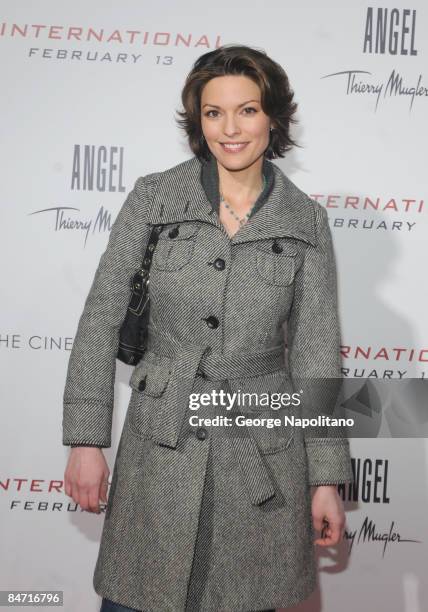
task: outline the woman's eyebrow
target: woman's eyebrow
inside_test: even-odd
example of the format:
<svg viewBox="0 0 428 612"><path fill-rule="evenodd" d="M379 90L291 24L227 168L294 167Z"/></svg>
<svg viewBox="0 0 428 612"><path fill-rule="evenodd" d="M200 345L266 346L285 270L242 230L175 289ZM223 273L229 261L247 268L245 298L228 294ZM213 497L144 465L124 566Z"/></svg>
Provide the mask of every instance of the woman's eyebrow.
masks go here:
<svg viewBox="0 0 428 612"><path fill-rule="evenodd" d="M255 99L251 100L249 100L242 103L238 105L238 109L239 108L250 102L256 102L260 103L260 101ZM212 104L206 103L201 107L203 108L206 106L211 106L216 108L220 108L222 107Z"/></svg>

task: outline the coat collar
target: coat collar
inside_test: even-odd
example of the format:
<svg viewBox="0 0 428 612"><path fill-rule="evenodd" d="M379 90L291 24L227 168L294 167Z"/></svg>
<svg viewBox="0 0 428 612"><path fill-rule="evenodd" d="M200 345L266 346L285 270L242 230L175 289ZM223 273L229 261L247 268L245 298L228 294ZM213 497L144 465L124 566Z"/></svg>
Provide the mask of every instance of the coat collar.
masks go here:
<svg viewBox="0 0 428 612"><path fill-rule="evenodd" d="M244 226L239 229L233 237L229 238L204 189L201 179L202 162L195 156L160 173L160 181L147 215L147 221L152 224L178 223L185 221L201 221L216 226L228 237L232 244L269 238L286 237L296 238L316 246L317 240L315 225L315 208L310 198L295 185L283 172L280 168L268 160L264 162L272 166L274 173L274 184L263 206L253 214Z"/></svg>

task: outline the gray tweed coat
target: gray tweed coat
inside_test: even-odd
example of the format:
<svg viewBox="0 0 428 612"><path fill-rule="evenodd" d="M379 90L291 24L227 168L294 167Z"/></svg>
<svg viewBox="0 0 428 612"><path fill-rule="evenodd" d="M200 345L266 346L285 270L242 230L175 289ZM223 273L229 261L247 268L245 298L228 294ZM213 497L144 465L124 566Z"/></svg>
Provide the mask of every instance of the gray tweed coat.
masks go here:
<svg viewBox="0 0 428 612"><path fill-rule="evenodd" d="M138 178L116 219L84 306L70 356L64 394L63 445L89 444L110 447L118 332L130 297L130 279L141 260L152 224L164 225L152 261L150 281L150 317L148 350L130 377L131 396L117 452L93 584L97 593L123 605L149 612L246 612L265 608L290 606L308 597L316 585L310 485L339 483L353 480L348 441L344 431L318 423L316 427L302 428L282 425L283 417L329 415L337 408L340 382L339 330L334 252L325 209L305 194L273 163L264 159L267 196L245 225L230 239L220 221L201 180L205 166L195 156L171 168ZM214 391L269 397L299 391L301 400L280 408L241 401L230 410L215 399ZM236 416L280 418L281 426L237 426ZM195 410L190 408L189 394L208 393L208 401ZM229 417L231 426L194 422L192 418Z"/></svg>

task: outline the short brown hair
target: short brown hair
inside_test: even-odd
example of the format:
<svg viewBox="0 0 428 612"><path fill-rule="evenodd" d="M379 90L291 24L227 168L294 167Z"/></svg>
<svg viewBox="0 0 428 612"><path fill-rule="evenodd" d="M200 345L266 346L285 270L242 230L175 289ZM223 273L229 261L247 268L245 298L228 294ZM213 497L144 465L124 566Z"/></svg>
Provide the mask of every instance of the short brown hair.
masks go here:
<svg viewBox="0 0 428 612"><path fill-rule="evenodd" d="M186 79L181 96L184 111L176 111L181 118L177 120L179 127L185 130L191 150L200 160L209 159L210 151L204 138L201 126L200 107L202 89L208 81L215 77L227 75L243 75L252 79L259 87L261 91L261 105L263 110L272 120L274 129L270 133L269 145L264 154L266 158L271 159L279 157L284 157L286 152L294 146L299 146L290 136L290 123L298 123L293 116L297 109L297 103L293 101L294 93L290 88L288 76L282 67L268 56L265 51L242 45L235 45L229 44L220 47L201 56L195 61L191 70Z"/></svg>

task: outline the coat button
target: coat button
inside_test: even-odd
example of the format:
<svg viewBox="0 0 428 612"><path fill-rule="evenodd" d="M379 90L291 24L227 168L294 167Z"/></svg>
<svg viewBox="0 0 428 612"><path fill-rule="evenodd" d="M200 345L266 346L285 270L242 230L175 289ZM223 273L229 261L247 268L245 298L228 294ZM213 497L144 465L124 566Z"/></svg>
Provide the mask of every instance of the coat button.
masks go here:
<svg viewBox="0 0 428 612"><path fill-rule="evenodd" d="M145 376L139 383L138 388L141 392L142 391L145 389L146 385L146 377L148 376Z"/></svg>
<svg viewBox="0 0 428 612"><path fill-rule="evenodd" d="M225 261L221 258L217 258L214 262L214 267L218 270L223 270L225 267Z"/></svg>
<svg viewBox="0 0 428 612"><path fill-rule="evenodd" d="M214 329L212 328L217 328L219 324L219 319L218 321L217 317L211 315L211 316L208 317L203 320L205 320L208 327Z"/></svg>
<svg viewBox="0 0 428 612"><path fill-rule="evenodd" d="M179 231L179 230L178 226L173 227L168 233L168 235L170 238L174 238L178 235Z"/></svg>
<svg viewBox="0 0 428 612"><path fill-rule="evenodd" d="M199 427L196 431L196 437L200 440L205 440L208 434L207 430L203 427Z"/></svg>
<svg viewBox="0 0 428 612"><path fill-rule="evenodd" d="M272 244L272 251L276 253L280 253L284 250L283 249L280 244L275 241Z"/></svg>

